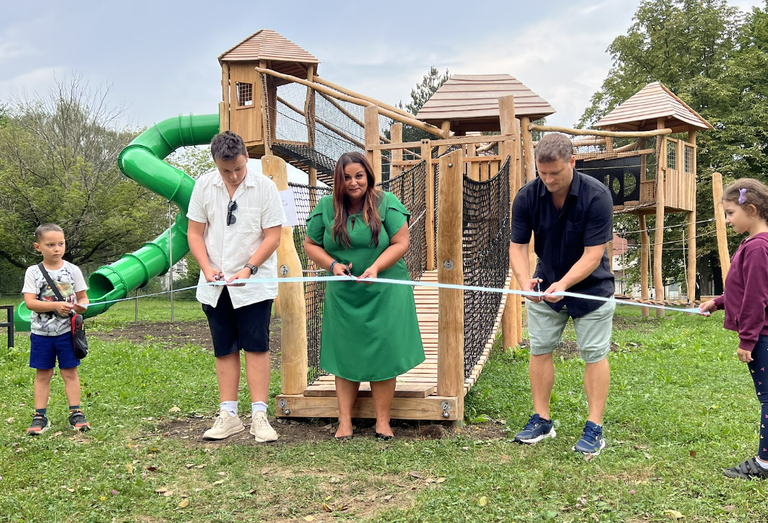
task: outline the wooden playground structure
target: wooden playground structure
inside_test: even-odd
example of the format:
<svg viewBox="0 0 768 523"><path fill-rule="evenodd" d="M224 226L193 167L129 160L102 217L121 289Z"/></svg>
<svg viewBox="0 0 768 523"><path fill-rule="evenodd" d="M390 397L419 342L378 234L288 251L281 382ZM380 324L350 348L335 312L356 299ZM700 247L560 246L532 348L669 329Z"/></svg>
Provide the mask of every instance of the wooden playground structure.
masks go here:
<svg viewBox="0 0 768 523"><path fill-rule="evenodd" d="M421 258L408 262L412 279L429 282L518 288L509 268L507 249L512 199L522 185L535 178L534 132L560 131L577 137L574 142L580 165L597 169L613 193L615 211L636 214L642 231L643 297L647 299L650 243L645 216L656 213L653 273L656 297L663 296L661 262L665 214L684 211L688 217L688 290L695 288L695 249L696 131L712 127L660 84L651 84L599 122L600 130L579 130L537 125L532 122L555 112L547 102L509 75L463 75L450 78L416 116L318 77L318 59L272 30L261 30L220 56L222 75L221 130L231 129L244 137L251 158L262 158L263 172L273 179L281 192L288 189L286 162L308 173L309 184L305 187L307 212L325 192L321 183L331 184L334 159L347 150L363 151L374 166L377 181L396 185L412 213L411 244ZM522 299L496 294L492 306L460 290L415 286L414 293L427 361L398 378L391 418L462 421L464 396L476 381L501 328L504 347L516 346L522 339ZM333 378L311 369L319 341L316 326L323 290L316 284L281 283L278 290L282 323L282 387L277 399L277 417L337 417L337 408ZM317 272L296 249L304 235L284 226L278 254L279 277L300 276ZM353 417L375 417L370 390L362 384ZM417 141L403 142L403 126L423 132L426 137ZM685 133L686 140L670 138L671 133ZM629 192L625 186L630 177L636 181ZM634 161L630 169L618 164ZM493 271L495 280L483 281ZM414 206L424 210L416 217Z"/></svg>

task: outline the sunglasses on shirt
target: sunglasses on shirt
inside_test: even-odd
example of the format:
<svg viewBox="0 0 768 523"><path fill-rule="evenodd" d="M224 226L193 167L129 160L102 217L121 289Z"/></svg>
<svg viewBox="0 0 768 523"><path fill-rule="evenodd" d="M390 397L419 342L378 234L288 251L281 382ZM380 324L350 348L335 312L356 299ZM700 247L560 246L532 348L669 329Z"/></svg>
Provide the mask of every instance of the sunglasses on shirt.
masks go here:
<svg viewBox="0 0 768 523"><path fill-rule="evenodd" d="M233 213L237 210L237 203L234 201L230 201L228 205L228 212L226 222L227 226L229 226L235 223L236 221L236 217Z"/></svg>

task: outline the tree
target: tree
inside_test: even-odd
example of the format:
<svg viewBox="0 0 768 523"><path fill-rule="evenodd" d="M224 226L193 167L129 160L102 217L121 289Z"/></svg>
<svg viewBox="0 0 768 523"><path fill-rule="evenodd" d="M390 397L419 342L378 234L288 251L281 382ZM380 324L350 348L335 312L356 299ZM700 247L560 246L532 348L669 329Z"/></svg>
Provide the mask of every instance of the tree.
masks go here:
<svg viewBox="0 0 768 523"><path fill-rule="evenodd" d="M166 201L121 175L117 166L117 155L134 138L134 133L114 128L120 110L111 109L107 103L108 88L93 92L76 78L68 82L58 82L46 98L39 97L10 103L5 114L7 118L0 127L0 232L0 257L20 270L38 261L33 249L33 231L42 223L55 222L64 229L67 241L67 260L80 265L93 265L111 262L126 252L130 252L162 231L166 222Z"/></svg>
<svg viewBox="0 0 768 523"><path fill-rule="evenodd" d="M579 124L588 125L595 122L650 82L660 81L697 110L708 108L708 102L701 87L714 81L724 73L729 58L736 47L743 16L737 8L729 6L725 0L643 0L633 18L634 22L626 34L616 37L608 48L613 64L600 90L593 95L591 103L582 116Z"/></svg>
<svg viewBox="0 0 768 523"><path fill-rule="evenodd" d="M411 99L407 104L403 104L402 100L398 102L397 107L416 115L423 106L431 97L450 77L448 69L441 75L436 67L431 66L429 71L410 93ZM419 141L426 138L432 138L432 135L426 132L404 124L403 129L403 142Z"/></svg>
<svg viewBox="0 0 768 523"><path fill-rule="evenodd" d="M731 176L758 176L765 161L760 151L765 145L763 128L766 114L764 97L767 88L765 63L756 41L766 42L763 28L765 13L758 10L747 16L723 0L644 0L640 4L627 34L617 37L608 48L613 64L599 91L593 95L591 105L584 112L579 123L582 127L592 125L648 83L659 80L713 125L715 130L697 134L698 157L697 220L705 220L714 216L710 173L716 170ZM664 277L684 282L685 264L683 242L684 227L675 227L685 219L681 213L666 216L665 240L663 267ZM708 272L715 259L717 250L713 224L700 224L697 228L697 255L702 272ZM647 226L655 227L652 218ZM628 228L636 229L635 223Z"/></svg>

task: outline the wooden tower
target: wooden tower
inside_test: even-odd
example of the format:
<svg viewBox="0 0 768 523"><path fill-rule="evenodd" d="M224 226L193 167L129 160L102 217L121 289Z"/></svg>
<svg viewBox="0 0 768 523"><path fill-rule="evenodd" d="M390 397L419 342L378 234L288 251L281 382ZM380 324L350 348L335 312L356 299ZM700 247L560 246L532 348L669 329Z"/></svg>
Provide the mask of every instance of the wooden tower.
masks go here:
<svg viewBox="0 0 768 523"><path fill-rule="evenodd" d="M664 300L664 283L662 277L662 251L665 213L687 213L687 286L688 298L691 303L695 295L696 271L696 134L698 130L712 129L711 125L660 82L654 82L647 85L599 121L596 126L604 130L637 132L667 129L681 137L672 139L668 134L656 136L655 153L655 169L647 169L644 162L641 170L639 200L625 203L623 207L615 212L636 214L639 220L641 235L641 297L648 299L648 276L650 241L646 226L646 215L656 213L653 256L653 275L656 299ZM640 143L637 149L645 149L645 143ZM663 310L657 310L658 315L663 315Z"/></svg>
<svg viewBox="0 0 768 523"><path fill-rule="evenodd" d="M269 146L270 140L266 140L268 131L274 142L274 128L269 129L267 121L276 122L276 115L266 113L276 111L276 94L278 85L287 82L274 76L263 77L255 68L267 68L280 73L312 81L319 65L318 59L294 43L272 30L262 29L222 54L218 59L222 69L222 94L223 100L220 104L220 129L233 131L242 136L251 157L257 158L270 153Z"/></svg>

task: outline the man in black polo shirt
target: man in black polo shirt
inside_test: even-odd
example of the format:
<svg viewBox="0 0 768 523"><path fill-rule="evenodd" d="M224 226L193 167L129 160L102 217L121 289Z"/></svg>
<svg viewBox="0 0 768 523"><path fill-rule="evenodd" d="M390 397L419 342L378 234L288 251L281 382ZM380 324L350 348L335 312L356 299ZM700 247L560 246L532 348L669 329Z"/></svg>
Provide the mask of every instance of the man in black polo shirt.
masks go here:
<svg viewBox="0 0 768 523"><path fill-rule="evenodd" d="M541 290L543 297L529 297L527 302L530 354L529 370L534 412L524 429L516 435L515 441L531 444L556 435L550 415L550 396L554 382L553 350L560 342L565 325L569 317L573 318L580 354L586 363L584 381L589 411L582 437L572 450L596 456L605 445L602 435L602 418L609 386L610 372L607 360L615 303L553 295L562 291L605 297L614 295L614 279L609 269L606 245L612 238L613 205L609 190L598 181L575 170L575 158L571 141L563 134L548 134L538 144L535 151L538 177L523 187L514 199L510 254L511 266L523 291ZM532 231L538 262L535 273L531 275L528 251Z"/></svg>

